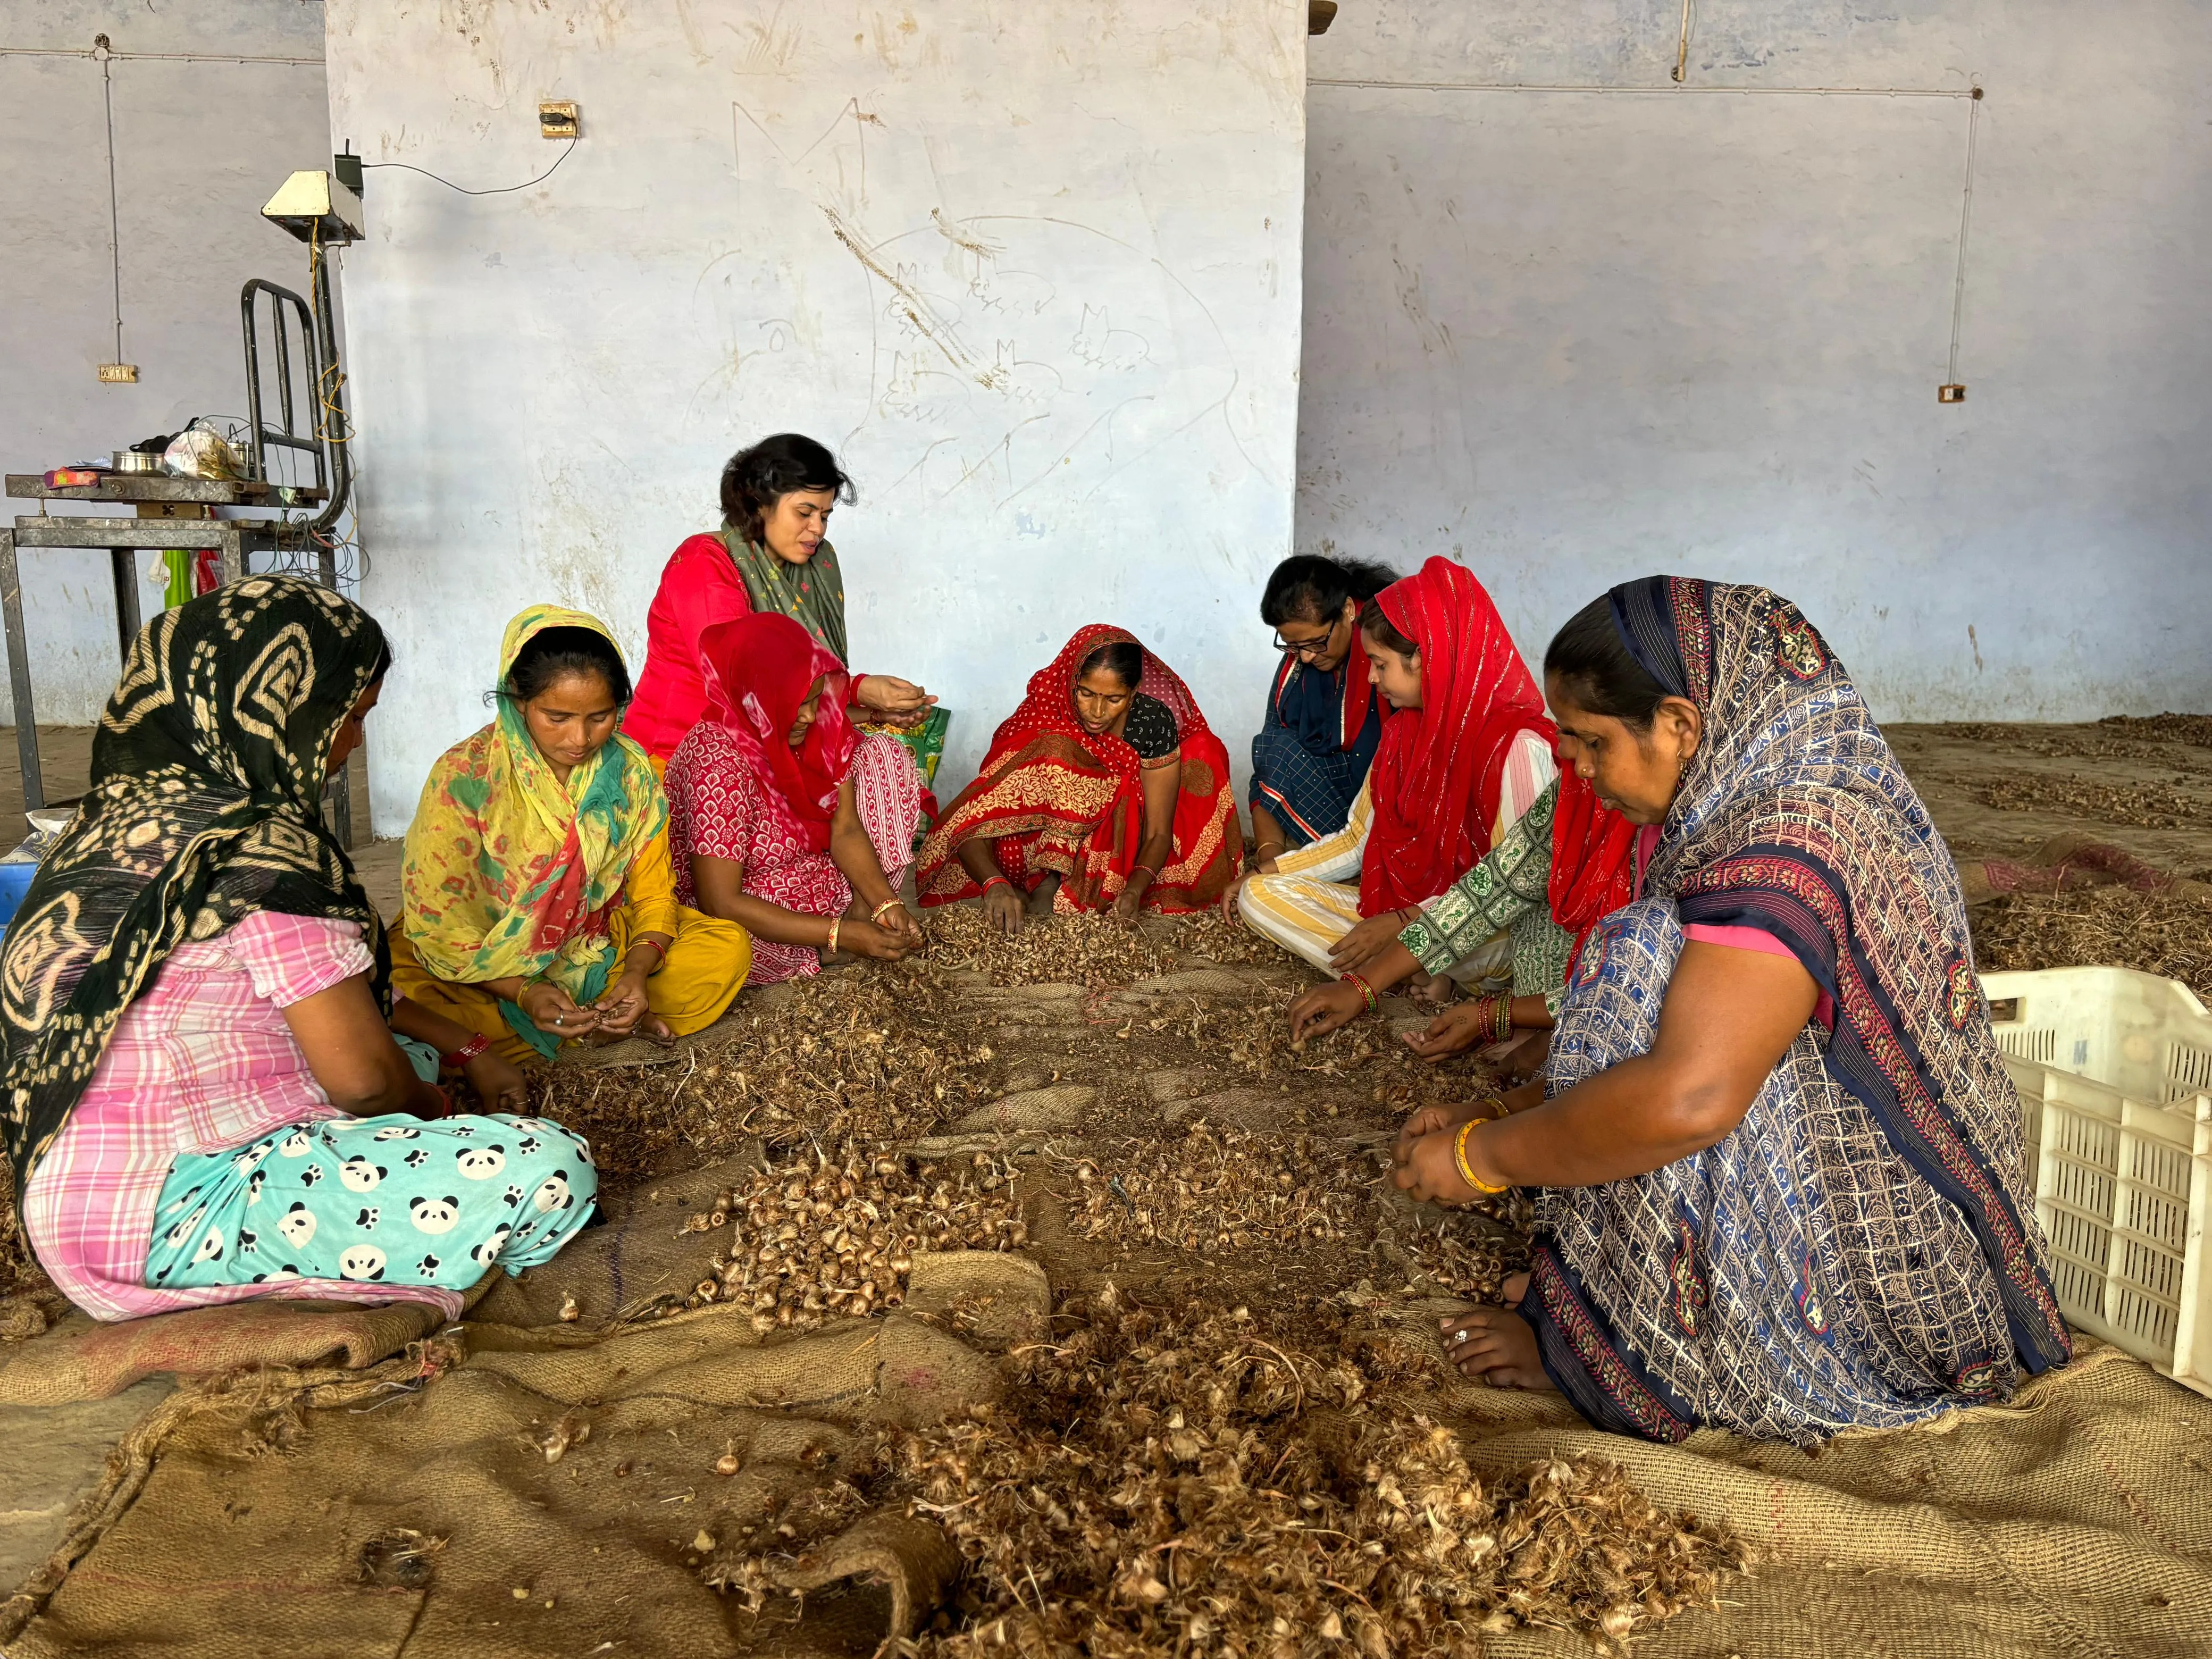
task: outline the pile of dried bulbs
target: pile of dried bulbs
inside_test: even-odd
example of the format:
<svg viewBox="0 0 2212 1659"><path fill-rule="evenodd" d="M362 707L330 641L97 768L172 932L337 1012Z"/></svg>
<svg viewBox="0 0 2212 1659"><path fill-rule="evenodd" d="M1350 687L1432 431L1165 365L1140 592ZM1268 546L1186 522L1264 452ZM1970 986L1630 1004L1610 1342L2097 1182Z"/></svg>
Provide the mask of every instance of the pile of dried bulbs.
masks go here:
<svg viewBox="0 0 2212 1659"><path fill-rule="evenodd" d="M1086 1158L1072 1171L1081 1193L1070 1220L1078 1237L1127 1243L1164 1243L1192 1251L1330 1242L1363 1237L1371 1227L1372 1163L1339 1142L1322 1141L1306 1133L1257 1133L1218 1128L1200 1120L1166 1140L1129 1140L1104 1165Z"/></svg>
<svg viewBox="0 0 2212 1659"><path fill-rule="evenodd" d="M945 1017L947 988L940 972L914 963L826 975L775 989L775 1000L743 1003L726 1035L693 1048L682 1063L650 1068L550 1068L536 1075L532 1110L588 1138L605 1181L628 1182L666 1169L679 1152L696 1164L736 1153L755 1135L773 1146L867 1144L914 1139L991 1097L990 1050Z"/></svg>
<svg viewBox="0 0 2212 1659"><path fill-rule="evenodd" d="M991 922L980 905L963 905L924 913L928 960L940 967L981 974L993 984L1000 987L1042 983L1071 983L1091 987L1116 986L1173 971L1178 965L1177 952L1141 928L1093 914L1029 919L1019 933L1009 937Z"/></svg>
<svg viewBox="0 0 2212 1659"><path fill-rule="evenodd" d="M1152 1659L1169 1654L1232 1656L1479 1654L1483 1638L1528 1624L1581 1629L1606 1653L1688 1607L1713 1605L1721 1573L1747 1565L1747 1553L1723 1528L1658 1511L1609 1464L1552 1459L1492 1479L1469 1468L1458 1435L1420 1413L1400 1390L1419 1377L1412 1361L1344 1326L1334 1352L1269 1340L1248 1310L1172 1312L1132 1307L1109 1286L1089 1308L1072 1307L1061 1335L1015 1352L1008 1406L920 1432L891 1431L842 1470L835 1494L768 1517L705 1566L708 1580L765 1607L776 1567L870 1509L901 1509L942 1525L969 1565L954 1601L918 1644L922 1653L967 1659L1006 1652Z"/></svg>
<svg viewBox="0 0 2212 1659"><path fill-rule="evenodd" d="M927 1250L1018 1249L1028 1242L1012 1166L980 1153L966 1164L913 1170L902 1159L848 1151L841 1163L823 1156L812 1164L765 1169L718 1195L711 1209L690 1215L683 1231L721 1235L710 1272L692 1287L686 1306L729 1302L750 1309L755 1330L811 1329L839 1316L863 1317L903 1303L914 1257Z"/></svg>

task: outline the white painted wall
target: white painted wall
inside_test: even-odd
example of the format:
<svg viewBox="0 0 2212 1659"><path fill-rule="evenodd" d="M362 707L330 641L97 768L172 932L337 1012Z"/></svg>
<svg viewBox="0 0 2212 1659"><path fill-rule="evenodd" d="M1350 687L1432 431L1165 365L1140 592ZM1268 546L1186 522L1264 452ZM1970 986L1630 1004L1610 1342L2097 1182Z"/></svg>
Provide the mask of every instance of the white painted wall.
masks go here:
<svg viewBox="0 0 2212 1659"><path fill-rule="evenodd" d="M237 295L250 276L303 289L307 265L298 242L259 219L258 209L292 169L327 165L327 110L322 69L322 5L297 0L0 0L0 470L26 473L106 453L204 414L242 416L246 401ZM106 554L29 549L20 555L39 718L45 723L88 723L98 716L119 672L112 577ZM94 371L114 355L114 307L101 66L83 53L103 32L121 57L112 63L125 358L141 368L137 385L101 385ZM147 556L141 608L149 614L159 604L158 561ZM222 54L308 59L307 64L222 61ZM12 699L0 678L0 707L13 723ZM38 510L31 502L0 506L9 517ZM138 53L203 55L204 61L135 57Z"/></svg>
<svg viewBox="0 0 2212 1659"><path fill-rule="evenodd" d="M345 275L372 608L406 626L371 743L379 832L403 828L435 753L479 723L505 618L537 599L592 609L641 653L645 611L665 557L686 534L714 526L720 464L745 441L791 428L836 447L861 489L832 528L846 569L854 665L922 679L958 711L942 784L957 787L1032 672L1085 622L1127 624L1184 674L1234 751L1245 746L1271 657L1250 614L1260 580L1290 549L1298 354L1304 6L1300 0L1133 0L1106 7L969 0L901 9L849 0L619 8L570 0L491 0L433 8L331 0L327 15L333 134L374 159L404 161L475 186L527 180L560 154L536 131L539 99L577 100L585 137L544 185L507 196L464 198L410 173L368 173L369 240L349 252Z"/></svg>
<svg viewBox="0 0 2212 1659"><path fill-rule="evenodd" d="M1952 100L1311 88L1297 542L1397 560L1452 552L1482 575L1532 655L1577 607L1619 579L1659 570L1765 582L1795 599L1828 633L1884 717L2063 719L2212 706L2207 386L2212 385L2212 137L2203 89L2212 79L2212 27L2199 0L1972 0L1872 9L1840 0L1698 0L1687 76L1692 85L1984 88L1960 366L1969 401L1938 407L1950 336L1969 106ZM1310 44L1311 78L1669 86L1681 9L1672 0L1346 1L1331 33Z"/></svg>

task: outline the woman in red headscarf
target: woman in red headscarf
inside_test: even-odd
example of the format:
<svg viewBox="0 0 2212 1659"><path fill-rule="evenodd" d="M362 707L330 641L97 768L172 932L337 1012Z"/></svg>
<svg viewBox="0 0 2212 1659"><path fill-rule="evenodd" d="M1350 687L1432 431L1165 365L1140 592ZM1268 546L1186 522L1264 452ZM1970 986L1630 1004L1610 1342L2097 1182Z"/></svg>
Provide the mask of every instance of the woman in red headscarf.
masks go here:
<svg viewBox="0 0 2212 1659"><path fill-rule="evenodd" d="M910 858L920 814L920 783L903 747L888 736L860 736L848 720L844 665L789 616L761 612L708 628L701 636L699 658L708 696L706 714L676 749L666 770L670 837L680 902L741 924L754 936L752 982L772 983L817 972L823 955L842 949L879 960L898 960L921 944L919 928L896 895Z"/></svg>
<svg viewBox="0 0 2212 1659"><path fill-rule="evenodd" d="M1363 617L1362 643L1389 714L1367 790L1343 832L1283 857L1273 875L1252 877L1238 896L1237 909L1253 929L1345 978L1299 999L1293 1024L1308 1035L1345 1023L1402 978L1481 980L1549 978L1516 1007L1510 995L1479 1006L1501 1039L1516 1015L1523 1025L1548 1024L1540 994L1564 981L1565 962L1544 898L1558 773L1541 694L1486 592L1467 568L1434 557L1419 573L1385 589ZM1514 918L1489 927L1469 946L1462 926L1450 931L1457 949L1433 978L1397 939L1431 908L1444 905L1498 845L1532 846L1526 822L1539 805L1545 807L1541 856L1514 861L1518 886L1535 881L1540 927L1513 931Z"/></svg>
<svg viewBox="0 0 2212 1659"><path fill-rule="evenodd" d="M1226 753L1179 678L1123 629L1095 623L1079 631L1048 666L1032 676L1020 708L998 728L977 778L953 801L922 848L916 884L927 907L983 895L994 921L1007 932L1018 932L1025 915L1109 909L1125 920L1147 906L1176 915L1213 904L1233 885L1243 853Z"/></svg>

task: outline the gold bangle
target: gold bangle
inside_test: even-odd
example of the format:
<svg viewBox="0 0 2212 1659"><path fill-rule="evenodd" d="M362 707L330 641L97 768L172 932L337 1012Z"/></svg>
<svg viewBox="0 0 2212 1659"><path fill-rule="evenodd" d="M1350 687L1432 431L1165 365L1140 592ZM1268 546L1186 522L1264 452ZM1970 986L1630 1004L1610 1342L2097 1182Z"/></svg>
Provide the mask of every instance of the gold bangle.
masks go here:
<svg viewBox="0 0 2212 1659"><path fill-rule="evenodd" d="M894 896L875 908L871 914L871 923L879 925L885 912L891 908L902 907L902 900Z"/></svg>
<svg viewBox="0 0 2212 1659"><path fill-rule="evenodd" d="M1455 1136L1454 1146L1455 1163L1463 1181L1478 1193L1494 1195L1509 1190L1507 1185L1494 1185L1483 1181L1474 1170L1467 1155L1467 1143L1472 1132L1489 1119L1474 1119L1462 1125Z"/></svg>
<svg viewBox="0 0 2212 1659"><path fill-rule="evenodd" d="M839 930L842 918L835 917L830 919L827 942L825 949L829 953L835 953L838 948Z"/></svg>

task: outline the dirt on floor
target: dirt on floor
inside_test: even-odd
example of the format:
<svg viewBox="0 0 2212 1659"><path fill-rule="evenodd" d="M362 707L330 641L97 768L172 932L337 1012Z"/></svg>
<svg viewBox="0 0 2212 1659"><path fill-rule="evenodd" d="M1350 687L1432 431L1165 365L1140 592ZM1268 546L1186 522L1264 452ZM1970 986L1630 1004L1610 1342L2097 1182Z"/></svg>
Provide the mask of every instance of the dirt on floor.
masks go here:
<svg viewBox="0 0 2212 1659"><path fill-rule="evenodd" d="M1887 726L1886 734L1958 859L2027 859L2057 835L2081 831L2112 843L2172 874L2212 879L2212 715L2169 714L2072 725L1966 723Z"/></svg>

